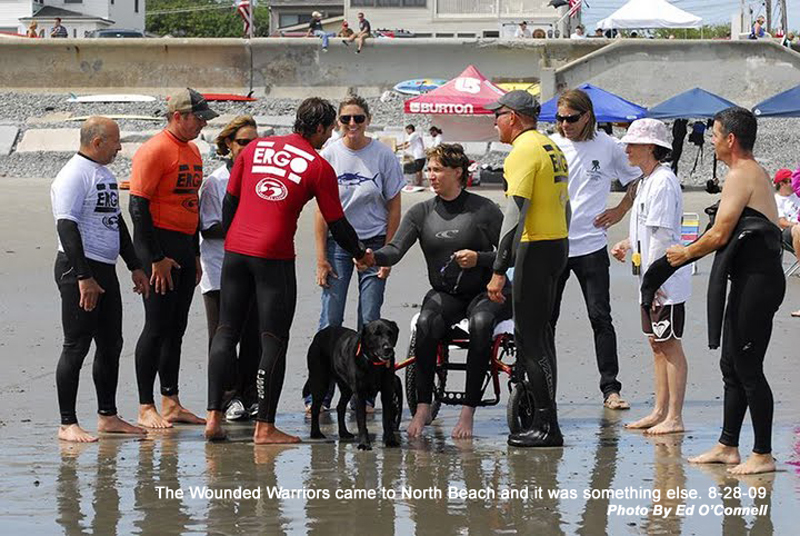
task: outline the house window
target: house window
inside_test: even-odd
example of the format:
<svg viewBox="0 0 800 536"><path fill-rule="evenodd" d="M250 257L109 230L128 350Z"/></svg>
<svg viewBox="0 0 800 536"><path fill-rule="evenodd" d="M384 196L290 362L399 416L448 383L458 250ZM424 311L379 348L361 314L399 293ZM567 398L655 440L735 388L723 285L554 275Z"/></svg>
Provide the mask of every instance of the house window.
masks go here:
<svg viewBox="0 0 800 536"><path fill-rule="evenodd" d="M134 0L134 13L139 13L139 0Z"/></svg>
<svg viewBox="0 0 800 536"><path fill-rule="evenodd" d="M396 8L403 7L410 7L425 8L427 5L427 0L350 0L350 7L392 7Z"/></svg>
<svg viewBox="0 0 800 536"><path fill-rule="evenodd" d="M83 3L83 0L64 0L65 5L66 4L75 3Z"/></svg>

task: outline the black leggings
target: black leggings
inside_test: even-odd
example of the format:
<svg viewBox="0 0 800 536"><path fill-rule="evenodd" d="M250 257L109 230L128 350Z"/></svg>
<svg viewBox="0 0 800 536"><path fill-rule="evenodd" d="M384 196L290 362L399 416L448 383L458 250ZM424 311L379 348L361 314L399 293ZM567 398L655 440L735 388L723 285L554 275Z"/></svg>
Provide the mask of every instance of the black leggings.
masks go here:
<svg viewBox="0 0 800 536"><path fill-rule="evenodd" d="M248 312L250 299L255 295L261 345L261 359L257 373L256 383L259 406L257 420L268 423L274 423L285 374L287 345L296 305L297 289L294 260L275 260L248 256L226 251L221 274L221 290L220 321L212 343L209 358L208 389L208 411L221 411L227 372L233 368L236 357L235 347L241 336Z"/></svg>
<svg viewBox="0 0 800 536"><path fill-rule="evenodd" d="M240 398L247 409L257 401L256 390L256 377L261 353L259 340L258 319L255 309L255 300L251 299L249 310L239 343L239 351L234 374L229 374L225 384L225 389L228 393L227 398ZM203 298L206 312L209 342L209 352L219 323L220 303L220 290L213 290L203 294Z"/></svg>
<svg viewBox="0 0 800 536"><path fill-rule="evenodd" d="M424 298L421 310L417 321L415 351L418 375L417 382L417 395L419 403L431 404L438 345L448 334L452 325L460 321L465 317L469 318L469 344L467 356L466 391L465 405L473 407L480 405L482 394L481 390L490 359L493 332L496 324L511 317L510 299L502 305L491 301L485 292L474 297L453 295L431 289Z"/></svg>
<svg viewBox="0 0 800 536"><path fill-rule="evenodd" d="M556 353L551 318L555 304L559 278L567 263L568 245L567 239L530 242L521 242L517 251L512 289L515 327L515 341L517 348L518 361L524 364L533 392L536 409L555 408L555 403L557 372Z"/></svg>
<svg viewBox="0 0 800 536"><path fill-rule="evenodd" d="M760 273L737 273L731 280L731 286L725 315L720 365L724 383L724 418L723 429L719 442L727 446L737 447L745 413L749 407L755 437L753 452L760 454L771 453L771 443L773 412L773 395L763 371L763 363L771 335L773 316L782 302L785 291L785 280L779 262L775 262L771 270Z"/></svg>
<svg viewBox="0 0 800 536"><path fill-rule="evenodd" d="M104 290L94 310L88 313L79 306L80 294L75 272L64 253L59 252L54 263L55 280L61 295L64 339L62 351L56 370L56 380L62 425L69 425L78 423L75 409L80 372L84 360L94 339L96 348L93 365L93 377L97 395L99 415L112 416L117 414L115 398L118 381L119 359L122 348L122 306L119 285L114 265L87 260L94 278Z"/></svg>
<svg viewBox="0 0 800 536"><path fill-rule="evenodd" d="M153 389L156 373L159 377L162 396L177 396L182 341L188 322L188 316L195 289L196 277L196 265L195 250L192 236L183 233L155 228L157 238L166 257L172 258L180 265L181 269L173 269L171 273L174 289L163 295L151 291L148 298L143 298L145 310L145 323L135 350L136 370L140 404L154 404ZM146 250L140 242L140 237L134 236L138 256L143 259ZM152 265L146 262L143 267L149 278L152 274Z"/></svg>

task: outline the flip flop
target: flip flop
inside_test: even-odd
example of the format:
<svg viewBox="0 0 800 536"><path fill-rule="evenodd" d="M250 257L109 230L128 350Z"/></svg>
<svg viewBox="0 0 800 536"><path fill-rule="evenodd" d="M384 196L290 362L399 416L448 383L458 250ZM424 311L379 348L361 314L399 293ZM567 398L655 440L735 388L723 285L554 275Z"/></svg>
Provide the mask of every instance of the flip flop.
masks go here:
<svg viewBox="0 0 800 536"><path fill-rule="evenodd" d="M616 410L626 410L630 409L630 404L626 401L622 399L618 393L611 393L604 401L604 405L607 409Z"/></svg>
<svg viewBox="0 0 800 536"><path fill-rule="evenodd" d="M792 312L790 314L791 317L800 318L800 310Z"/></svg>

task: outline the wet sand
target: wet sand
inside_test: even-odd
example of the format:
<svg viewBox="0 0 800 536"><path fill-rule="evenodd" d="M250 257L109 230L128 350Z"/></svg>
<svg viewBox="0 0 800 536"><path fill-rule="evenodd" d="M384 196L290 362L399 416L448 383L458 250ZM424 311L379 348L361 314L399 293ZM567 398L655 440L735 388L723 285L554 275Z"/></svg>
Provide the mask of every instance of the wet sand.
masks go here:
<svg viewBox="0 0 800 536"><path fill-rule="evenodd" d="M623 393L634 408L626 413L602 409L590 326L575 278L568 284L557 336L559 363L559 414L567 446L562 449L524 450L506 447L505 394L499 406L477 410L475 440L457 442L449 438L459 408L447 407L421 440L410 442L403 436L401 449L384 449L379 441L372 452L358 452L355 443L320 442L288 447L254 447L249 425L230 426L233 441L209 444L202 439L202 428L187 426L149 435L146 440L104 436L94 445L59 444L55 437L58 421L54 374L61 343L60 306L52 272L56 241L49 201L49 179L27 180L4 178L0 204L0 355L5 369L0 376L0 525L3 534L192 534L344 534L362 532L386 534L704 534L793 534L800 491L800 394L795 385L799 321L788 314L800 307L800 279L792 277L776 320L766 368L775 396L774 454L780 471L773 475L736 479L726 477L723 467L695 467L684 460L715 444L721 424L722 385L717 352L707 350L704 300L710 259L701 261L688 308L684 346L690 367L684 418L688 432L654 439L622 429L622 424L646 413L652 402L651 355L640 329L635 282L628 267L612 261L612 307L618 339ZM314 262L310 209L303 213L297 240L299 297L288 357L289 363L277 425L308 439L310 425L303 414L299 392L306 375L305 351L317 327L320 295L313 282ZM423 257L416 246L390 276L383 313L401 326L398 356L404 355L408 339L408 323L427 288ZM191 310L181 366L181 398L188 408L201 412L205 406L206 325L199 291ZM118 405L122 417L135 420L137 400L132 352L143 322L142 304L130 290L129 278L120 262L119 270L125 308L124 337ZM84 365L77 408L82 425L93 431L96 425L90 354ZM214 490L261 491L261 498L221 499L192 498L204 486ZM699 212L715 198L700 191L684 195L685 210ZM585 499L584 491L611 489L623 494L626 489L646 497ZM448 497L448 487L497 495L488 499ZM304 497L268 499L267 492L279 488L299 490ZM741 447L745 455L753 445L749 416L743 428ZM374 490L376 498L337 498L346 491ZM696 490L698 498L667 498L669 489ZM612 244L627 232L627 219L609 233ZM335 438L334 414L325 416L323 432ZM430 193L403 195L404 210ZM503 197L497 189L477 191L498 201ZM674 509L665 518L653 512L655 505ZM380 431L379 414L368 421L372 433ZM355 307L351 300L345 324L353 326ZM501 498L504 491L529 494L527 498ZM693 514L676 515L676 507L695 507ZM767 505L759 514L736 510ZM402 498L403 488L425 497ZM661 501L654 501L651 490L661 490ZM567 495L550 498L550 489ZM405 409L403 428L410 418Z"/></svg>

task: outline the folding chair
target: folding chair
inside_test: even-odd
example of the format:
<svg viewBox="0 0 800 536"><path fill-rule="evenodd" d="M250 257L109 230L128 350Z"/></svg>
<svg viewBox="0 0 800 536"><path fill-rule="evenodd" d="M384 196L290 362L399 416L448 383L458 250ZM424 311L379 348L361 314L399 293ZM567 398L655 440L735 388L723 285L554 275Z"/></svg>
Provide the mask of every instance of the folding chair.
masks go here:
<svg viewBox="0 0 800 536"><path fill-rule="evenodd" d="M682 214L681 233L681 237L682 245L686 246L698 239L700 225L698 213L687 213ZM692 262L692 276L698 273L696 262Z"/></svg>

